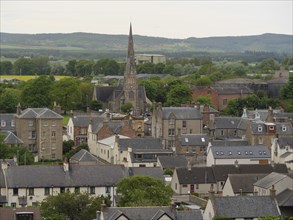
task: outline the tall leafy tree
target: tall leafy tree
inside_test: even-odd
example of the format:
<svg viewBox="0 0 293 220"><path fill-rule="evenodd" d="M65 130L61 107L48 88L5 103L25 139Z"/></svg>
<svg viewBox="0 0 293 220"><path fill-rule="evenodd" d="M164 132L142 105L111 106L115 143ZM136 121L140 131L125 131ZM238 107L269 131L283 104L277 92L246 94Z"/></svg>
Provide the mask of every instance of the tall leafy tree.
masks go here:
<svg viewBox="0 0 293 220"><path fill-rule="evenodd" d="M61 193L55 196L52 195L45 198L41 204L41 214L44 219L51 220L59 220L63 219L72 220L76 220L95 219L96 211L101 209L101 204L105 203L108 206L110 206L111 202L109 197L105 197L101 196L97 197L90 196L89 194L83 193L75 193L67 192L65 193Z"/></svg>
<svg viewBox="0 0 293 220"><path fill-rule="evenodd" d="M81 104L82 99L82 95L80 87L80 81L76 79L72 78L64 78L66 79L62 79L59 81L55 81L55 82L50 92L50 97L53 102L55 102L55 101L60 104L60 105L65 111L77 109Z"/></svg>
<svg viewBox="0 0 293 220"><path fill-rule="evenodd" d="M52 103L52 102L49 95L51 89L54 82L49 76L44 75L32 80L28 81L24 86L21 97L22 106L27 107L36 107L34 108L41 107L50 107Z"/></svg>
<svg viewBox="0 0 293 220"><path fill-rule="evenodd" d="M37 68L35 64L32 59L28 58L20 58L14 62L14 64L13 68L14 74L19 75L35 75L37 72Z"/></svg>
<svg viewBox="0 0 293 220"><path fill-rule="evenodd" d="M51 69L49 62L49 58L44 56L39 56L41 57L36 57L32 58L32 60L36 68L37 74L40 75L45 75L50 73Z"/></svg>
<svg viewBox="0 0 293 220"><path fill-rule="evenodd" d="M72 76L76 76L76 67L77 61L75 60L70 60L66 65L66 70L67 74Z"/></svg>
<svg viewBox="0 0 293 220"><path fill-rule="evenodd" d="M174 86L167 94L167 98L166 105L169 106L180 106L181 104L185 104L192 101L192 91L188 86L184 85L176 85L178 86Z"/></svg>
<svg viewBox="0 0 293 220"><path fill-rule="evenodd" d="M120 196L120 200L118 205L121 207L130 206L135 206L133 207L142 206L165 206L170 204L173 192L170 186L165 184L162 180L156 179L152 177L146 176L134 176L129 178L125 178L120 181L117 186L117 192Z"/></svg>
<svg viewBox="0 0 293 220"><path fill-rule="evenodd" d="M10 88L6 88L2 94L0 96L0 112L8 113L12 113L16 112L16 107L19 102L20 102L21 92L21 91L16 89Z"/></svg>
<svg viewBox="0 0 293 220"><path fill-rule="evenodd" d="M120 68L121 68L119 64L114 60L110 59L99 59L93 66L93 71L95 75L100 75L98 74L107 75L119 75L120 71L121 72Z"/></svg>
<svg viewBox="0 0 293 220"><path fill-rule="evenodd" d="M0 64L0 75L8 75L12 74L13 70L13 66L12 62L8 61L1 61Z"/></svg>

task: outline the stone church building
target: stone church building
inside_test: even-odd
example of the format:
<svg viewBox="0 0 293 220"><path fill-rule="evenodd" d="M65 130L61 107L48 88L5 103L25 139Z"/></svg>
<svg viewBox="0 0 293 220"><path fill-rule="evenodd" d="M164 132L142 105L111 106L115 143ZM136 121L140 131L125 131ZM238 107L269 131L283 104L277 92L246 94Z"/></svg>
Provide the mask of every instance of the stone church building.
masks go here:
<svg viewBox="0 0 293 220"><path fill-rule="evenodd" d="M94 89L93 100L101 101L103 104L103 108L106 108L110 110L110 112L119 112L122 105L126 103L131 103L133 107L133 115L136 116L142 115L147 109L147 104L149 101L146 95L145 89L143 86L139 86L137 81L134 51L134 46L132 32L132 27L130 24L130 28L128 40L128 51L126 65L124 75L124 80L123 85L115 86L96 86Z"/></svg>

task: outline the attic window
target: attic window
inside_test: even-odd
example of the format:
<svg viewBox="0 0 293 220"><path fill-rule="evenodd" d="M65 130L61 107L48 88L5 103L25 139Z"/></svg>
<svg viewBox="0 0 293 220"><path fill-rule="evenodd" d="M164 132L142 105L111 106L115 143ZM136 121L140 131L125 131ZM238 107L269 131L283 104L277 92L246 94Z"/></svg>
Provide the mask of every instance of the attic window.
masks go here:
<svg viewBox="0 0 293 220"><path fill-rule="evenodd" d="M6 121L2 120L1 121L1 127L5 127L6 125Z"/></svg>
<svg viewBox="0 0 293 220"><path fill-rule="evenodd" d="M238 151L238 155L241 155L241 153L242 152Z"/></svg>
<svg viewBox="0 0 293 220"><path fill-rule="evenodd" d="M185 142L189 143L187 142L189 142L188 138L185 138Z"/></svg>
<svg viewBox="0 0 293 220"><path fill-rule="evenodd" d="M232 155L232 153L233 152L229 151L229 155Z"/></svg>
<svg viewBox="0 0 293 220"><path fill-rule="evenodd" d="M286 126L283 125L282 127L282 131L285 132L286 130Z"/></svg>
<svg viewBox="0 0 293 220"><path fill-rule="evenodd" d="M225 155L224 154L221 150L220 154L221 152L221 155Z"/></svg>
<svg viewBox="0 0 293 220"><path fill-rule="evenodd" d="M216 155L219 155L219 153L220 152L216 151Z"/></svg>
<svg viewBox="0 0 293 220"><path fill-rule="evenodd" d="M266 155L267 154L266 151L263 151L263 154Z"/></svg>
<svg viewBox="0 0 293 220"><path fill-rule="evenodd" d="M232 122L230 123L234 125L236 123L234 121L230 121Z"/></svg>
<svg viewBox="0 0 293 220"><path fill-rule="evenodd" d="M262 151L259 151L259 155L262 155Z"/></svg>
<svg viewBox="0 0 293 220"><path fill-rule="evenodd" d="M11 122L11 127L15 127L15 121L13 119Z"/></svg>
<svg viewBox="0 0 293 220"><path fill-rule="evenodd" d="M203 137L201 137L201 141L204 142L205 142L205 138Z"/></svg>
<svg viewBox="0 0 293 220"><path fill-rule="evenodd" d="M274 126L269 126L269 130L274 130Z"/></svg>
<svg viewBox="0 0 293 220"><path fill-rule="evenodd" d="M251 151L248 153L251 155L254 153Z"/></svg>
<svg viewBox="0 0 293 220"><path fill-rule="evenodd" d="M258 126L258 132L262 132L262 127L260 126Z"/></svg>
<svg viewBox="0 0 293 220"><path fill-rule="evenodd" d="M245 154L248 155L248 151L245 151Z"/></svg>

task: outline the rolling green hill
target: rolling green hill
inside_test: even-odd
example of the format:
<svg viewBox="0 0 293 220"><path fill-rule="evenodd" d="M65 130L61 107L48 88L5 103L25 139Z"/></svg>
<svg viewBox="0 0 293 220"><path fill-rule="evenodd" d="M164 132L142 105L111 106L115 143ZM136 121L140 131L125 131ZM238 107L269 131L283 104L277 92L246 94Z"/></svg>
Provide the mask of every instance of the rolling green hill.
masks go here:
<svg viewBox="0 0 293 220"><path fill-rule="evenodd" d="M269 34L261 34L263 35L247 36L223 37L193 38L183 39L171 39L165 38L134 35L135 51L140 53L144 52L161 53L203 52L218 53L231 53L235 52L239 53L247 51L258 51L278 53L292 53L293 49L292 43L293 35ZM96 53L106 53L125 55L127 48L127 35L114 35L83 33L57 34L22 34L0 33L0 40L1 52L6 53L18 51L32 52L41 51L54 51L54 53L73 53L83 55L81 54Z"/></svg>

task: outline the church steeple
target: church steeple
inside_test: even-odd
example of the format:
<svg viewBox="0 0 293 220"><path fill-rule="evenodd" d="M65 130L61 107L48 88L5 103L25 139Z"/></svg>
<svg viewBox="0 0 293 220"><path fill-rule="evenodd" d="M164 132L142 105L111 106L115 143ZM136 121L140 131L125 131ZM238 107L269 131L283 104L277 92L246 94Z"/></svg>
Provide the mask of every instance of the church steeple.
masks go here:
<svg viewBox="0 0 293 220"><path fill-rule="evenodd" d="M138 89L138 85L136 75L136 68L135 64L134 47L132 31L132 26L130 23L130 27L128 39L128 45L127 58L124 75L124 83L123 87L124 97L123 103L131 103L133 107L133 114L135 115L139 115L139 108Z"/></svg>

